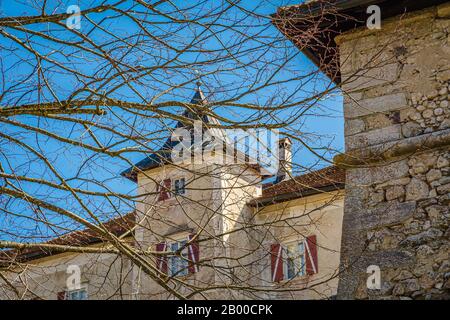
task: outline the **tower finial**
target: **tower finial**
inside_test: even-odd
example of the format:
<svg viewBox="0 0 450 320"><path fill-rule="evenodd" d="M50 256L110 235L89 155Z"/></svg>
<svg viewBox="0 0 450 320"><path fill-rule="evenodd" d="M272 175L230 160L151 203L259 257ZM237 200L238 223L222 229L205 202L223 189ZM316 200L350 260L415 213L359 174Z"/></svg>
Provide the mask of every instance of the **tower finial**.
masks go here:
<svg viewBox="0 0 450 320"><path fill-rule="evenodd" d="M196 82L197 90L200 90L201 84L202 86L201 77L201 72L200 74L199 70L195 69L194 71L196 74L197 80Z"/></svg>

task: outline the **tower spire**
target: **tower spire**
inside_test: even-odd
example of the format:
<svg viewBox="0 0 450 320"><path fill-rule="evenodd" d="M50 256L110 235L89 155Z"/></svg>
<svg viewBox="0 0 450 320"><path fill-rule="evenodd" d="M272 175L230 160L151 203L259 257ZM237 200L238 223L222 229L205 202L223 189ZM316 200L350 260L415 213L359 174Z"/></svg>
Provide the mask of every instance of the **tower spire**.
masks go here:
<svg viewBox="0 0 450 320"><path fill-rule="evenodd" d="M205 96L201 88L202 83L199 79L196 83L196 87L194 95L192 99L191 98L191 103L194 104L203 105L207 103Z"/></svg>

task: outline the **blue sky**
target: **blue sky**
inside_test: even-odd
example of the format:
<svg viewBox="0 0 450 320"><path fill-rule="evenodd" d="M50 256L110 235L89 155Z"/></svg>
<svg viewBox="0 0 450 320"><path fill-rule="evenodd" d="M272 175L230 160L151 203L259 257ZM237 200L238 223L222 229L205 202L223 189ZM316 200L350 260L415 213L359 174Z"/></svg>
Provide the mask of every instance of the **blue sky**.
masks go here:
<svg viewBox="0 0 450 320"><path fill-rule="evenodd" d="M14 127L2 124L4 131L22 139L47 155L59 172L66 177L72 176L82 168L82 176L88 180L93 177L111 189L126 193L134 194L136 185L118 174L129 166L125 162L73 148L68 148L49 139L37 139L35 134L26 134ZM303 132L305 140L327 159L331 159L333 155L328 149L343 150L343 133L342 96L337 92L321 100L295 123L295 132ZM192 78L195 69L202 73L203 90L209 101L221 101L246 90L245 84L260 76L263 80L265 75L259 75L256 71L249 69L238 72L218 72L213 75L207 74L219 66L214 64L177 71L171 76L162 72L153 74L154 77L166 77L159 85L145 78L138 88L147 97L151 97L165 89L171 84L177 84ZM313 80L305 79L267 88L256 93L246 95L238 102L267 104L271 98L276 103L280 103L282 96L295 95L297 100L319 92L330 82L323 74ZM276 45L263 58L275 63L278 55L282 57L288 55L294 57L275 78L281 80L314 70L317 68L288 41ZM2 144L4 153L0 158L3 163L8 163L7 170L19 172L25 175L36 176L49 174L44 166L34 163L29 165L27 152ZM19 58L31 62L21 63L8 72L8 76L4 82L0 78L0 85L9 85L35 67L29 54L19 50L16 54L1 54L3 66L13 66ZM73 128L40 118L22 116L15 119L26 124L44 128L63 134L69 134L74 139L81 138L80 133ZM36 194L60 205L77 210L77 206L69 196L65 201L60 199L60 194L41 187L27 185L23 187L31 194ZM55 73L52 79L59 98L63 99L81 84L73 77ZM294 162L302 166L318 168L327 164L316 157L298 144L294 143ZM0 16L37 15L37 11L16 1L2 1L1 5ZM274 13L279 6L298 4L299 1L267 1L263 7L257 7L254 1L244 1L242 5L263 15ZM157 102L170 100L189 101L194 93L195 80L181 88L161 97ZM53 8L55 13L63 13L69 4L77 4L82 9L97 1L48 1L48 7ZM88 64L85 60L76 61L72 60L69 64L75 66L78 70L90 73L102 72L106 65L97 65L95 60ZM215 109L219 115L238 121L246 115L246 110L219 106ZM129 114L123 114L119 112L116 117L109 115L98 121L107 124L112 121L111 125L121 126L136 120ZM113 26L115 35L122 36L132 34L135 27L129 20L122 19ZM139 127L148 131L163 129L165 125L174 125L174 120L156 119L147 123L138 123ZM140 61L145 65L154 62L143 53L153 48L146 47L127 58L135 62ZM52 45L41 39L35 43L40 52L62 59L58 54L52 53ZM93 210L104 211L107 217L109 211L108 202L89 199L89 204ZM134 101L140 100L127 88L121 88L112 94ZM77 179L73 185L92 190L105 189L90 182ZM280 33L275 27L268 24L261 34L268 37L276 37ZM159 140L155 134L148 143L153 148L157 148L168 135L161 134ZM190 62L205 59L200 55L192 53L182 56L183 61ZM279 119L288 121L295 110L291 109L276 114ZM219 35L220 41L233 43L232 35L227 30ZM146 155L142 153L131 153L126 156L132 162L137 162ZM175 37L186 38L193 37L191 31L182 30ZM0 101L0 105L5 105L6 101L20 102L17 94ZM22 97L22 103L36 102L36 96L28 95ZM63 39L69 39L62 30L55 28L52 32ZM0 35L0 46L10 46L10 41ZM85 168L79 164L91 157L96 160L90 162L90 166ZM219 47L217 40L212 40L205 44L209 48ZM91 38L102 42L102 34L92 33ZM98 136L105 142L113 138L107 135ZM42 26L28 26L32 30L42 30ZM85 32L89 28L84 24L83 20L81 32ZM255 26L246 31L257 32L259 27ZM122 203L121 211L129 211L126 205ZM11 34L20 35L18 31L8 30ZM93 142L88 137L83 136L83 141ZM225 90L236 86L231 93ZM9 224L0 219L0 225ZM124 124L116 123L118 119L123 120ZM0 233L0 239L8 235ZM100 20L101 14L94 17ZM252 56L241 58L249 60ZM237 87L235 83L243 83ZM24 211L29 209L21 206ZM177 113L176 107L172 112ZM28 230L32 233L37 230Z"/></svg>

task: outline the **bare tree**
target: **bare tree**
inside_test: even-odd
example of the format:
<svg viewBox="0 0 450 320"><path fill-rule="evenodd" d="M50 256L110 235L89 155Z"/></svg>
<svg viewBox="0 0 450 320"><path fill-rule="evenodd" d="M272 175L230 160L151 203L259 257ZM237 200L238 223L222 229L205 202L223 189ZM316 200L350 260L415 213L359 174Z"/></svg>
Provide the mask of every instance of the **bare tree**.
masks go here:
<svg viewBox="0 0 450 320"><path fill-rule="evenodd" d="M295 17L283 12L271 17L276 8L270 1L247 2L226 0L208 1L40 1L3 2L3 14L0 18L0 115L1 185L0 246L2 250L0 277L5 297L13 299L56 297L56 267L34 262L33 255L59 254L69 261L74 254L89 257L82 273L97 276L96 288L103 298L130 298L139 291L140 277L146 277L162 290L141 298L172 296L178 298L207 298L214 292L226 292L234 297L258 298L271 293L294 297L297 292L325 284L337 276L337 271L311 284L291 285L288 281L276 286L265 278L271 253L268 243L279 237L278 229L289 230L288 236L303 235L301 230L308 227L320 228L322 211L342 197L335 192L342 183L342 171L319 171L302 180L294 177L329 163L335 151L332 137L307 128L310 120L337 116L328 103L338 91L334 82L312 66L300 63L302 49L312 45L327 48L328 44L319 42L321 20L334 12L332 7L324 6L322 17L303 15ZM303 212L294 218L280 202L276 214L261 216L264 212L264 199L258 191L262 184L260 168L242 167L236 172L232 165L196 167L173 164L159 152L169 140L177 122L191 129L197 119L210 130L247 129L278 130L282 136L290 138L296 150L312 155L308 164L298 155L288 162L286 192L294 193L299 197L311 190L328 195L327 202L313 208L305 203ZM214 276L192 280L169 273L158 265L175 256L185 261L185 268L192 268L192 259L183 253L194 243L205 248L195 266L213 271ZM147 168L135 164L144 157L183 171L190 177L185 186L187 193L183 195L164 185ZM194 236L173 252L155 250L154 243L171 237L170 230L177 231L177 214ZM292 18L313 27L295 37L295 45L276 29L294 28ZM336 60L327 60L331 77L335 77ZM168 192L171 202L158 201L161 191ZM203 185L205 181L219 181L226 181L221 185ZM139 187L118 174L129 168L123 175L138 182ZM46 281L34 280L30 273L44 277ZM217 219L228 226L217 229ZM191 101L194 91L199 96ZM325 246L319 250L333 250Z"/></svg>

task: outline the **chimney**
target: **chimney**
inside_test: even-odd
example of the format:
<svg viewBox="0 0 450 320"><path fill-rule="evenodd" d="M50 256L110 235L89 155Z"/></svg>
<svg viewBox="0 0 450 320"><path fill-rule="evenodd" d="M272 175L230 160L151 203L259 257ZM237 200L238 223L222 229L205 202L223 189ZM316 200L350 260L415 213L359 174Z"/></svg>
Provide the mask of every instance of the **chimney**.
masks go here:
<svg viewBox="0 0 450 320"><path fill-rule="evenodd" d="M292 141L288 138L281 138L278 142L278 151L279 165L277 175L277 182L288 179L290 178L290 174L292 174Z"/></svg>

